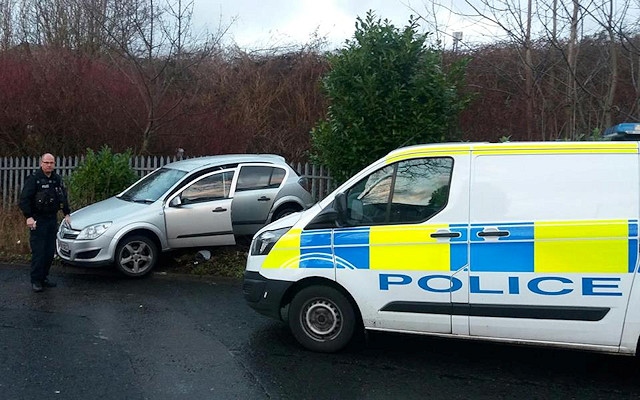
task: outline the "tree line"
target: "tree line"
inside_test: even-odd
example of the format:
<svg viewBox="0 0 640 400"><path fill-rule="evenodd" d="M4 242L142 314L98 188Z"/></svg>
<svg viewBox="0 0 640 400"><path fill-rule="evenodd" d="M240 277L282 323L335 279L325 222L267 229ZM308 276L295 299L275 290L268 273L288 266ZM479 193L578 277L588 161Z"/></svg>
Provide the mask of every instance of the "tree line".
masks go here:
<svg viewBox="0 0 640 400"><path fill-rule="evenodd" d="M193 33L191 23L193 2L181 0L0 0L0 145L4 156L30 156L47 150L57 155L75 155L107 145L118 153L131 149L134 154L167 155L182 147L188 156L226 153L267 152L280 154L292 161L307 161L312 147L311 131L327 118L331 102L322 83L340 50L327 50L321 39L293 47L267 49L259 52L245 50L224 41L228 26L213 32ZM465 77L459 89L469 99L455 123L446 122L451 133L444 138L469 141L586 139L598 137L610 124L638 120L640 101L640 34L622 6L629 2L590 2L587 8L577 0L564 4L553 0L525 2L531 7L515 8L521 2L502 0L511 11L510 16L498 15L498 7L477 9L476 17L499 22L508 34L489 43L449 48L439 47L436 67ZM537 34L526 24L543 15L556 16L546 20ZM581 28L588 17L600 21L592 31ZM425 12L418 21L427 26L436 19ZM438 47L438 29L433 29L431 48ZM431 135L434 141L443 136Z"/></svg>

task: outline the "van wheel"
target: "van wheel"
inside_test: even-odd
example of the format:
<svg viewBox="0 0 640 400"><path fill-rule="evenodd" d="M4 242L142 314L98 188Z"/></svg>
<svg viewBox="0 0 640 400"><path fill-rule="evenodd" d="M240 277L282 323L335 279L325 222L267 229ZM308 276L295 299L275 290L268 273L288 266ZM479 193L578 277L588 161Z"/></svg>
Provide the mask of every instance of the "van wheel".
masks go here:
<svg viewBox="0 0 640 400"><path fill-rule="evenodd" d="M130 277L141 277L149 273L155 265L158 257L158 251L154 242L146 236L138 235L134 235L123 239L118 245L115 256L115 260L116 266L120 272Z"/></svg>
<svg viewBox="0 0 640 400"><path fill-rule="evenodd" d="M339 351L349 343L353 336L356 324L354 309L350 302L342 293L335 289L327 286L310 286L297 293L290 304L288 317L290 329L298 342L309 350L328 353Z"/></svg>
<svg viewBox="0 0 640 400"><path fill-rule="evenodd" d="M299 210L291 206L287 206L279 210L273 215L272 222L280 219L291 214L298 212Z"/></svg>

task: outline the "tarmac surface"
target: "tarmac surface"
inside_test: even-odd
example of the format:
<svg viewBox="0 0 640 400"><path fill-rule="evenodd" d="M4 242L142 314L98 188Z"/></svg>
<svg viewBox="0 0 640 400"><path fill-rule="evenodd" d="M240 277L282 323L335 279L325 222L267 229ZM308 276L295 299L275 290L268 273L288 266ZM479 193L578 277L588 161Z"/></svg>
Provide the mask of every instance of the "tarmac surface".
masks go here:
<svg viewBox="0 0 640 400"><path fill-rule="evenodd" d="M635 358L550 349L510 346L468 341L385 334L370 335L367 341L356 342L339 354L319 354L306 351L297 344L284 323L259 316L245 304L241 291L241 282L210 277L200 278L169 274L155 274L149 278L132 280L106 269L55 268L50 276L59 286L40 293L31 292L27 265L0 265L0 399L392 399L640 399L638 364Z"/></svg>

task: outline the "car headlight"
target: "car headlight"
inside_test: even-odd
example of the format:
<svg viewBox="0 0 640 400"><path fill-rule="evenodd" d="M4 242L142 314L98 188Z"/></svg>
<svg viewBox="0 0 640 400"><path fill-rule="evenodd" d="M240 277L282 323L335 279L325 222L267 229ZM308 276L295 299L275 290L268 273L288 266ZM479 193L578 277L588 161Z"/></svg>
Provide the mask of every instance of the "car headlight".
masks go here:
<svg viewBox="0 0 640 400"><path fill-rule="evenodd" d="M104 222L102 223L96 224L86 227L80 231L76 239L79 240L90 240L95 239L99 237L111 226L112 222Z"/></svg>
<svg viewBox="0 0 640 400"><path fill-rule="evenodd" d="M59 226L58 231L59 233L64 234L65 232L72 231L71 225L68 223L66 219L63 219Z"/></svg>
<svg viewBox="0 0 640 400"><path fill-rule="evenodd" d="M273 247L278 240L291 228L289 227L276 230L263 232L254 238L251 250L251 255L267 255Z"/></svg>

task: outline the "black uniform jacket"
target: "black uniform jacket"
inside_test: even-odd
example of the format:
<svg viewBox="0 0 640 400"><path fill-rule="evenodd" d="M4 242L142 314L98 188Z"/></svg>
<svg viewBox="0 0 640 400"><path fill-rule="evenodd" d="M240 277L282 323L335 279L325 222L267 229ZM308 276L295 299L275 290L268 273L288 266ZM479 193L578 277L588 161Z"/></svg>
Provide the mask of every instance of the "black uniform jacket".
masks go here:
<svg viewBox="0 0 640 400"><path fill-rule="evenodd" d="M36 219L40 216L45 217L55 216L58 210L62 210L65 216L70 213L70 209L63 182L62 177L54 172L48 178L40 168L26 178L20 197L19 207L26 218L33 217ZM38 194L43 192L56 192L55 205L51 206L46 209L39 208L36 203Z"/></svg>

